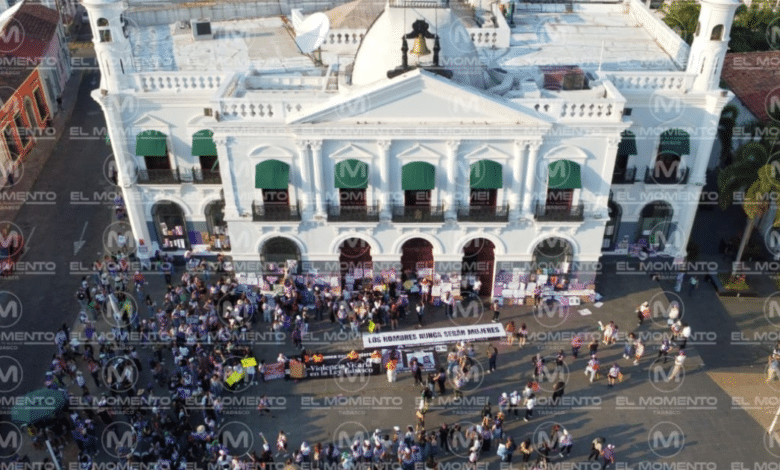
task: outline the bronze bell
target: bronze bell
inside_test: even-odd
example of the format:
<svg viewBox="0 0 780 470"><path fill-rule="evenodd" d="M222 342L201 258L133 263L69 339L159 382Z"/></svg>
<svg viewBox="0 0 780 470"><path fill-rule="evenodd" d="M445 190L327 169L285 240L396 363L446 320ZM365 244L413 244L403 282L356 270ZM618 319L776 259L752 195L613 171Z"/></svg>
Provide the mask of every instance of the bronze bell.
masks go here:
<svg viewBox="0 0 780 470"><path fill-rule="evenodd" d="M410 54L414 55L419 57L428 55L431 53L427 46L426 42L422 34L419 34L414 43L411 49Z"/></svg>

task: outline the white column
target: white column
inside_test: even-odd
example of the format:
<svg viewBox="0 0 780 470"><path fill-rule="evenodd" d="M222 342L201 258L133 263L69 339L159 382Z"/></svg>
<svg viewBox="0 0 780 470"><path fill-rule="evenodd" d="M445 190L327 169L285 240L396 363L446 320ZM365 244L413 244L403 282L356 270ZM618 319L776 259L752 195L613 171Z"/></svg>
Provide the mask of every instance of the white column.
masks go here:
<svg viewBox="0 0 780 470"><path fill-rule="evenodd" d="M519 217L522 206L522 172L525 162L524 160L526 144L524 141L515 140L513 148L514 152L514 158L512 164L512 185L509 197L511 218L515 219Z"/></svg>
<svg viewBox="0 0 780 470"><path fill-rule="evenodd" d="M312 186L312 182L308 148L308 142L297 140L294 143L298 153L298 166L300 170L301 180L301 185L300 187L302 212L310 211L313 191Z"/></svg>
<svg viewBox="0 0 780 470"><path fill-rule="evenodd" d="M315 216L324 216L323 203L323 199L322 195L325 190L323 175L322 158L322 140L313 140L309 142L312 154L312 164L314 180L313 191L313 197L315 201Z"/></svg>
<svg viewBox="0 0 780 470"><path fill-rule="evenodd" d="M392 202L390 184L389 150L392 142L388 140L380 140L376 142L379 158L379 168L380 190L376 201L381 204L380 219L391 219L391 206Z"/></svg>
<svg viewBox="0 0 780 470"><path fill-rule="evenodd" d="M612 176L614 169L618 146L620 142L619 138L612 137L607 139L607 144L605 150L604 165L601 171L603 177L601 185L595 199L596 207L592 208L593 214L598 214L603 212L608 213L608 203Z"/></svg>
<svg viewBox="0 0 780 470"><path fill-rule="evenodd" d="M541 146L542 142L529 142L529 151L526 166L526 174L524 192L523 211L527 218L532 218L534 209L533 207L535 195L535 179L538 162L537 161L538 151Z"/></svg>
<svg viewBox="0 0 780 470"><path fill-rule="evenodd" d="M706 182L706 172L716 137L712 138L704 138L696 139L696 155L690 155L682 158L683 162L688 168L689 174L688 183L703 187ZM710 111L707 117L708 119L702 124L701 128L705 129L710 128L717 128L722 107L723 106L719 106L714 109L718 110L717 114Z"/></svg>
<svg viewBox="0 0 780 470"><path fill-rule="evenodd" d="M458 177L457 154L460 142L456 140L446 141L447 175L447 188L445 198L446 209L445 216L446 219L457 219L456 204L462 201L456 200L458 184Z"/></svg>
<svg viewBox="0 0 780 470"><path fill-rule="evenodd" d="M217 137L213 139L216 147L219 164L225 203L225 219L238 219L241 213L240 209L242 202L237 191L238 187L234 173L235 168L232 163L230 156L229 144L232 143L232 137ZM245 203L251 208L252 201L250 200Z"/></svg>
<svg viewBox="0 0 780 470"><path fill-rule="evenodd" d="M93 97L97 96L100 104L106 116L107 131L110 139L116 165L117 175L117 182L122 192L125 203L126 211L136 241L144 240L146 246L151 248L151 235L148 229L146 217L144 196L140 188L136 185L137 177L134 153L128 152L128 141L136 138L132 135L117 129L117 124L122 122L116 107L112 106L112 103L108 101L108 97L95 93Z"/></svg>

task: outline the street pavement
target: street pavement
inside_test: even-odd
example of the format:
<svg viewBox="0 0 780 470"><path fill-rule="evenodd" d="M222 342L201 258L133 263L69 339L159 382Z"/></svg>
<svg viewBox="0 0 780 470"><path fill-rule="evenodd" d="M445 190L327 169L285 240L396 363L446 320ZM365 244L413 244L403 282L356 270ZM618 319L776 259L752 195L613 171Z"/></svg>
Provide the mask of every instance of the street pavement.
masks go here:
<svg viewBox="0 0 780 470"><path fill-rule="evenodd" d="M463 400L453 400L451 390L443 397L435 397L425 423L432 431L444 423L479 423L483 406L489 401L494 412L501 392L519 391L531 377L531 357L538 352L547 358L548 372L539 392L542 402L529 422L510 417L504 431L518 441L530 437L537 446L555 422L565 427L575 437L572 456L553 460L550 468L594 468L586 464L590 441L601 435L616 446L617 469L718 469L767 468L780 458L780 439L766 433L777 411L779 383L765 384L766 356L774 344L778 321L765 307L772 290L771 282L762 284L762 297L719 299L711 285L702 282L694 292L675 292L671 280L653 281L647 273L626 270L616 263L605 264L596 290L603 295L602 306L587 305L533 313L529 306L503 307L500 322L527 323L531 339L524 349L498 341L498 370L491 374L478 373L466 387ZM13 277L0 280L0 290L18 297L23 307L18 319L4 311L2 332L27 332L27 339L5 341L3 354L18 362L23 374L10 384L6 373L1 378L5 396L18 396L42 386L44 374L56 349L51 338L63 322L79 332L78 305L74 297L81 275L71 275L71 262L89 264L104 251L102 234L112 221L112 198L96 197L117 191L103 173L110 150L100 137L82 138L83 131L104 126L101 110L88 94L96 85L96 71L83 71L72 77L64 105L74 109L55 118L58 129L63 129L58 141L42 142L25 164L25 176L13 190L54 195L55 204L24 204L4 208L2 218L16 222L28 242L22 266ZM343 451L353 440L366 438L377 428L386 434L395 426L413 425L421 390L408 374L400 374L397 383L388 384L385 376L294 381L276 380L245 389L227 408L221 426L234 433L248 428L250 439L235 445L260 452L262 432L272 445L279 430L287 431L292 449L303 441L339 444ZM574 361L569 347L572 333L598 333L598 320L605 324L613 319L620 327L621 339L616 345L598 348L602 367L618 362L626 378L611 389L603 378L590 385L584 374L587 353ZM661 336L668 331L663 315L672 300L681 303L683 319L692 326L694 338L687 346L688 355L682 380L669 380L670 363L659 368L653 363ZM314 324L303 345L314 350L345 352L362 344L359 338L338 338L337 327L327 320ZM646 339L647 351L638 367L622 358L622 337L633 330ZM426 328L489 323L490 315L449 320L438 307L426 317ZM279 351L291 356L297 352L288 339L280 346L271 341L254 344L255 356L272 363ZM467 460L463 440L455 439L453 453L441 456L442 468L460 469ZM556 410L546 403L553 381L566 381L565 402ZM634 309L645 300L652 303L653 318L638 327ZM270 399L274 416L258 416L252 400L265 394ZM149 291L158 302L164 289L162 276L148 273ZM21 452L40 462L46 454L24 440ZM566 351L566 370L553 373L554 356L559 349ZM501 468L494 451L480 458L482 468ZM486 342L476 346L483 369L487 369ZM400 323L403 329L413 329L417 319L407 318ZM113 461L109 449L101 449L100 461ZM66 449L66 462L73 462L75 445ZM140 383L151 381L145 366ZM269 326L259 323L256 328L261 331ZM443 365L446 353L438 353Z"/></svg>

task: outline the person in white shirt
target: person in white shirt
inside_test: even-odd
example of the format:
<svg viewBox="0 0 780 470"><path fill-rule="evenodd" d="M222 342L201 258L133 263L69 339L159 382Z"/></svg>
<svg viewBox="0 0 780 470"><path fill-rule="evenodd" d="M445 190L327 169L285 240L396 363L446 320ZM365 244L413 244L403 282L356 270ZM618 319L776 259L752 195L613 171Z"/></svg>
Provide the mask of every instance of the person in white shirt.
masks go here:
<svg viewBox="0 0 780 470"><path fill-rule="evenodd" d="M535 406L536 402L536 399L535 394L531 394L525 402L526 411L524 421L528 422L532 416L533 414L533 410Z"/></svg>
<svg viewBox="0 0 780 470"><path fill-rule="evenodd" d="M684 350L680 350L678 355L675 359L675 364L672 372L669 377L669 381L677 377L679 373L683 370L683 366L686 358L686 353Z"/></svg>

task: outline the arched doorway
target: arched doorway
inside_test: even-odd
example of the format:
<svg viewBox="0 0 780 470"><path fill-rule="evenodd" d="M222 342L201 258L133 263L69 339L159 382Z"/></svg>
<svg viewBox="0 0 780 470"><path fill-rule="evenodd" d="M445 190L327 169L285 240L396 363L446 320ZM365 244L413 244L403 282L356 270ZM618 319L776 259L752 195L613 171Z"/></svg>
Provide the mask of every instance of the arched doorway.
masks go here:
<svg viewBox="0 0 780 470"><path fill-rule="evenodd" d="M281 267L286 267L288 259L296 261L296 272L300 268L301 254L297 244L291 239L284 237L273 237L265 241L261 249L261 259L263 263L272 263Z"/></svg>
<svg viewBox="0 0 780 470"><path fill-rule="evenodd" d="M640 215L638 231L636 238L637 243L644 239L648 245L657 251L662 251L667 240L670 234L673 211L671 205L663 201L655 201L646 205L642 210Z"/></svg>
<svg viewBox="0 0 780 470"><path fill-rule="evenodd" d="M342 242L339 248L340 254L339 258L341 274L342 285L352 291L361 290L365 279L371 280L372 275L372 264L371 247L363 238L352 237Z"/></svg>
<svg viewBox="0 0 780 470"><path fill-rule="evenodd" d="M218 200L210 203L206 206L205 211L206 222L209 235L212 240L212 247L217 250L229 249L229 241L227 238L227 225L224 219L225 205L225 200Z"/></svg>
<svg viewBox="0 0 780 470"><path fill-rule="evenodd" d="M152 214L158 236L158 241L161 250L166 251L185 250L190 249L190 247L184 212L179 205L171 201L164 200L156 203L152 209Z"/></svg>
<svg viewBox="0 0 780 470"><path fill-rule="evenodd" d="M609 219L606 224L603 240L602 249L608 251L614 250L617 242L618 231L622 214L622 209L618 204L610 200L608 204L608 211Z"/></svg>
<svg viewBox="0 0 780 470"><path fill-rule="evenodd" d="M566 240L559 237L551 237L545 239L538 243L534 249L532 257L532 269L533 273L546 275L561 274L565 274L569 272L570 265L573 258L573 246Z"/></svg>
<svg viewBox="0 0 780 470"><path fill-rule="evenodd" d="M493 276L495 257L495 246L490 240L483 238L476 238L468 241L464 246L463 250L462 269L461 274L463 279L466 280L469 286L473 286L476 279L479 279L481 286L479 292L475 292L480 296L491 296L493 288Z"/></svg>
<svg viewBox="0 0 780 470"><path fill-rule="evenodd" d="M419 275L421 276L426 273L431 272L434 266L433 249L433 245L427 240L420 238L413 238L403 243L402 248L401 263L403 272L402 277L403 281L410 278L415 278Z"/></svg>

